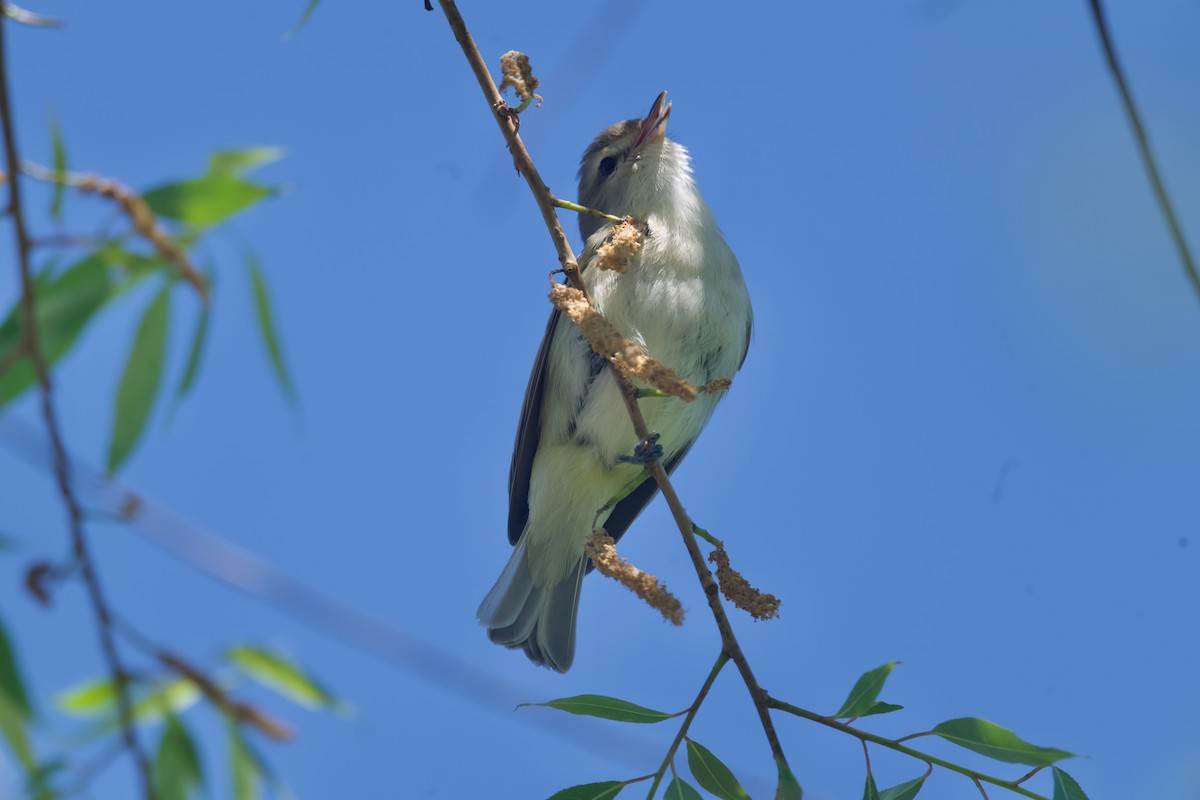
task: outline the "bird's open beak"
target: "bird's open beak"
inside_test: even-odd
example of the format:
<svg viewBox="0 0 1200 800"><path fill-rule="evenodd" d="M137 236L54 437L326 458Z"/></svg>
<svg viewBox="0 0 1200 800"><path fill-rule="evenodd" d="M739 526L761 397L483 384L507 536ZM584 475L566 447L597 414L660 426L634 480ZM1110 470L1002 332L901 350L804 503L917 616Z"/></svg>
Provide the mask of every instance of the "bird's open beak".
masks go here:
<svg viewBox="0 0 1200 800"><path fill-rule="evenodd" d="M666 94L664 90L655 100L648 114L644 120L638 137L634 145L634 151L640 150L646 144L660 141L664 138L668 120L672 106L670 102L665 102Z"/></svg>

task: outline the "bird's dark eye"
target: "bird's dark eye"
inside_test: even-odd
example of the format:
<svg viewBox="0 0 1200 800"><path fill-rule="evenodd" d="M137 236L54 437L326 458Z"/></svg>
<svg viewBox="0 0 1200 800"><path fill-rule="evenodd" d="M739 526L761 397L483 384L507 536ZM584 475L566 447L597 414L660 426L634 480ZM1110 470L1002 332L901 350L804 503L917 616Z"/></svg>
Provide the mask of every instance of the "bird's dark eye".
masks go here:
<svg viewBox="0 0 1200 800"><path fill-rule="evenodd" d="M609 176L614 172L617 166L617 158L614 156L607 156L599 162L599 171L602 176Z"/></svg>

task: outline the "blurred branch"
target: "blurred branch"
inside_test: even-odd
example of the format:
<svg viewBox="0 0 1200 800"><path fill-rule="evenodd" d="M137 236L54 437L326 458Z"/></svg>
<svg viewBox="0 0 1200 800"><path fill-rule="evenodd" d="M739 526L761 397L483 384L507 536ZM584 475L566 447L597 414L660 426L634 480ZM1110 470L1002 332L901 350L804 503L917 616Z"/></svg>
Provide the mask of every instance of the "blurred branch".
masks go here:
<svg viewBox="0 0 1200 800"><path fill-rule="evenodd" d="M514 113L504 101L453 0L438 0L477 80L512 155L515 168L524 177L536 200L564 271L572 285L590 299L580 274L577 262L556 214L556 199L540 177L517 131L519 126ZM766 693L760 687L733 631L719 597L719 590L695 539L693 524L672 485L661 463L652 459L645 467L659 486L676 522L720 633L723 651L736 665L750 694L774 758L781 768L787 768L787 761L770 716ZM651 434L639 409L637 388L618 370L613 370L613 375L621 389L630 418L639 440L645 441Z"/></svg>
<svg viewBox="0 0 1200 800"><path fill-rule="evenodd" d="M1109 68L1113 75L1126 113L1129 119L1144 168L1151 183L1154 194L1188 278L1196 295L1200 300L1200 276L1172 204L1168 196L1155 159L1151 149L1146 131L1115 49L1101 0L1088 0L1089 6Z"/></svg>
<svg viewBox="0 0 1200 800"><path fill-rule="evenodd" d="M26 160L21 162L21 172L36 180L71 187L83 193L94 194L114 201L130 221L135 231L152 245L161 258L177 267L181 278L195 289L202 301L207 303L210 296L207 281L190 260L185 250L176 243L159 224L156 216L138 193L116 180L89 173L76 173L62 172ZM0 175L0 181L7 176Z"/></svg>
<svg viewBox="0 0 1200 800"><path fill-rule="evenodd" d="M252 705L233 699L211 678L202 670L190 664L175 654L160 649L154 652L155 657L164 666L191 681L200 691L208 701L238 722L252 726L268 737L277 741L287 741L294 738L294 733L287 725L271 717Z"/></svg>
<svg viewBox="0 0 1200 800"><path fill-rule="evenodd" d="M156 797L148 760L138 741L127 683L128 677L117 650L109 608L92 561L84 531L82 510L72 486L70 465L55 410L52 385L44 356L41 351L37 326L35 290L30 261L31 242L23 212L20 176L16 173L20 162L15 139L12 106L10 97L5 17L0 17L0 126L3 132L5 161L10 176L8 213L12 218L17 246L17 258L21 289L20 309L22 347L32 364L39 387L43 420L52 448L54 470L60 494L66 509L74 559L77 563L91 603L108 672L115 688L124 745L136 764L143 796L151 800Z"/></svg>

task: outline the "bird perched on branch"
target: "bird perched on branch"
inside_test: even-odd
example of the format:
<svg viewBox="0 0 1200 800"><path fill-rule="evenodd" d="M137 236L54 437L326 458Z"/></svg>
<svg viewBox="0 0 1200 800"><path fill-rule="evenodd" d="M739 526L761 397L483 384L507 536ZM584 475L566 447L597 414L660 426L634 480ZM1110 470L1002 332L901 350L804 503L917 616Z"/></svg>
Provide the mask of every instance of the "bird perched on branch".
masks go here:
<svg viewBox="0 0 1200 800"><path fill-rule="evenodd" d="M551 316L535 360L524 401L510 470L508 536L515 548L499 579L480 605L478 615L493 642L524 651L533 662L565 673L573 663L577 612L582 581L589 566L583 547L596 522L617 540L657 492L657 485L630 454L639 445L609 359L593 351L578 328L556 310ZM630 216L647 227L644 242L622 272L596 268L596 254L615 224L598 216L580 215L580 229L586 245L580 261L594 306L625 336L690 383L701 385L735 373L745 359L752 321L751 305L739 266L694 182L687 149L665 136L672 105L659 96L645 118L619 122L601 132L584 153L579 175L579 203L617 216ZM660 435L661 461L670 473L686 455L715 408L720 394L702 392L689 402L671 396L638 401L649 428ZM648 478L596 520L597 511L640 475Z"/></svg>

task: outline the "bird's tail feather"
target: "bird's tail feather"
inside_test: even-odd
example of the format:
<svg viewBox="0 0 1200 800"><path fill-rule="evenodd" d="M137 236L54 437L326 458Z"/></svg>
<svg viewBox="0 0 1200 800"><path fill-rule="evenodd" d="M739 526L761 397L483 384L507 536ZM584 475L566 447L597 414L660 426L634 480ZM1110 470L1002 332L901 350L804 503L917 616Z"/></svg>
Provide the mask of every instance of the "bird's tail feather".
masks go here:
<svg viewBox="0 0 1200 800"><path fill-rule="evenodd" d="M526 554L525 537L521 538L500 577L481 604L477 613L480 622L487 626L490 640L511 648L522 648L534 663L547 666L559 672L566 672L572 664L574 655L576 618L581 585L587 559L583 555L559 583L544 587L534 585Z"/></svg>

